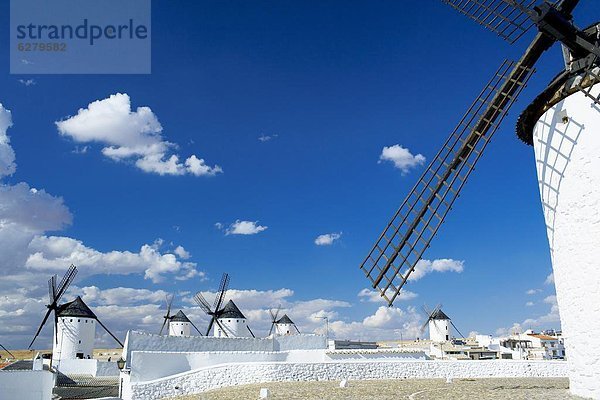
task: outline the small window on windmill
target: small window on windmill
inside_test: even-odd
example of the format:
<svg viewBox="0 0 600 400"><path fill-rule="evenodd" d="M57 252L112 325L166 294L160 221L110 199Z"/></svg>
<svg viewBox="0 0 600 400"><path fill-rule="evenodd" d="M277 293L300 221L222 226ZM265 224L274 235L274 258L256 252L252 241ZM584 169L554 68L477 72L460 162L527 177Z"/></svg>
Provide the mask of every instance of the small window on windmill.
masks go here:
<svg viewBox="0 0 600 400"><path fill-rule="evenodd" d="M80 322L80 320L79 318L77 322Z"/></svg>
<svg viewBox="0 0 600 400"><path fill-rule="evenodd" d="M564 124L566 124L569 122L569 118L567 112L567 110L563 109L557 114L558 120Z"/></svg>

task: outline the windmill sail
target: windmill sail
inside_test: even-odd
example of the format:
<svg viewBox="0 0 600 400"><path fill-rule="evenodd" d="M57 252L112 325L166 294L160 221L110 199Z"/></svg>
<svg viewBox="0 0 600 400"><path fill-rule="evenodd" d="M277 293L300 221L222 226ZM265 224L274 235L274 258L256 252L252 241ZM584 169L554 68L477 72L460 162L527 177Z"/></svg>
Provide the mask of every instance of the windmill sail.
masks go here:
<svg viewBox="0 0 600 400"><path fill-rule="evenodd" d="M162 316L164 320L158 335L162 335L164 329L167 324L168 324L171 317L170 313L172 304L174 298L174 294L172 294L169 298L168 294L165 298L167 309L165 316ZM169 329L167 327L167 333Z"/></svg>
<svg viewBox="0 0 600 400"><path fill-rule="evenodd" d="M51 277L48 283L49 291L49 304L46 306L48 310L47 311L30 344L28 348L32 348L31 347L39 335L43 327L47 321L51 313L54 311L54 329L56 342L58 343L57 332L58 317L56 311L58 307L58 303L74 279L78 271L74 265L71 265L63 277L59 285L56 285L56 275Z"/></svg>
<svg viewBox="0 0 600 400"><path fill-rule="evenodd" d="M600 83L600 61L598 56L594 56L591 62L589 67L580 81L578 85L578 89L587 97L593 100L596 105L600 107L600 93L597 95L593 94L592 91L598 83Z"/></svg>
<svg viewBox="0 0 600 400"><path fill-rule="evenodd" d="M197 292L194 299L204 312L211 317L205 336L209 336L211 330L215 322L227 337L228 335L224 328L218 320L222 304L229 285L230 278L228 274L224 273L221 279L218 292L217 292L212 308L201 292Z"/></svg>
<svg viewBox="0 0 600 400"><path fill-rule="evenodd" d="M533 71L531 67L552 41L539 34L524 57L517 63L506 61L502 64L460 122L407 197L385 229L360 267L371 282L374 288L378 288L381 295L391 305L414 269L440 227L479 158L511 106L526 84Z"/></svg>
<svg viewBox="0 0 600 400"><path fill-rule="evenodd" d="M498 35L510 43L514 43L535 24L529 17L528 11L535 5L536 0L441 0L455 9Z"/></svg>
<svg viewBox="0 0 600 400"><path fill-rule="evenodd" d="M13 358L16 358L8 349L1 344L0 343L0 347L6 352Z"/></svg>

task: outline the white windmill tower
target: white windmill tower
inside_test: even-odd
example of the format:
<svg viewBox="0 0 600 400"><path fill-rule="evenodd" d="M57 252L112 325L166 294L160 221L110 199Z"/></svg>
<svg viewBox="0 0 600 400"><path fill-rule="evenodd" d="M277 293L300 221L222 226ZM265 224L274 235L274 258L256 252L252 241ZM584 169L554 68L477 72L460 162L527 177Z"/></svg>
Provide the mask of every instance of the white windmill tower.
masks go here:
<svg viewBox="0 0 600 400"><path fill-rule="evenodd" d="M198 329L182 310L179 310L176 314L170 317L169 326L169 336L191 336L191 330L192 326L202 337L202 333Z"/></svg>
<svg viewBox="0 0 600 400"><path fill-rule="evenodd" d="M57 278L55 274L49 281L49 298L50 302L47 306L48 310L28 348L32 346L52 312L54 312L54 334L52 364L55 368L60 369L61 360L85 359L92 358L94 345L96 324L100 325L122 347L122 343L108 330L79 296L73 301L59 305L58 303L77 273L77 268L72 265L58 285L56 284Z"/></svg>
<svg viewBox="0 0 600 400"><path fill-rule="evenodd" d="M246 318L231 299L223 308L221 308L229 283L229 275L224 272L212 309L200 291L193 298L208 316L212 317L205 336L209 336L214 324L215 325L213 335L215 337L256 337L248 326Z"/></svg>
<svg viewBox="0 0 600 400"><path fill-rule="evenodd" d="M247 324L247 319L231 299L217 314L218 323L214 330L214 337L254 337L254 335Z"/></svg>
<svg viewBox="0 0 600 400"><path fill-rule="evenodd" d="M272 322L268 337L274 333L277 336L291 335L295 335L300 333L297 327L293 321L285 314L279 319L279 313L281 309L280 305L275 311L269 310Z"/></svg>
<svg viewBox="0 0 600 400"><path fill-rule="evenodd" d="M287 314L285 314L275 322L275 331L276 335L295 335L300 333L295 323L289 318Z"/></svg>
<svg viewBox="0 0 600 400"><path fill-rule="evenodd" d="M433 312L429 314L426 324L428 326L429 334L429 339L433 342L445 342L450 340L450 324L451 320L440 308L436 308Z"/></svg>
<svg viewBox="0 0 600 400"><path fill-rule="evenodd" d="M202 336L202 334L181 309L174 315L170 314L173 301L175 295L173 294L165 297L167 307L163 323L158 335L162 335L164 328L168 325L168 336L191 336L191 326Z"/></svg>
<svg viewBox="0 0 600 400"><path fill-rule="evenodd" d="M429 330L429 337L432 342L437 343L441 343L446 342L452 339L452 334L451 327L453 327L460 336L464 337L448 316L441 310L441 303L435 307L433 311L428 310L427 306L423 306L423 310L427 316L427 319L421 328L421 332L424 332L427 327Z"/></svg>
<svg viewBox="0 0 600 400"><path fill-rule="evenodd" d="M87 359L92 358L95 338L96 325L97 317L79 296L73 301L59 306L57 314L58 318L57 327L57 341L54 342L53 351L52 364L58 368L61 360L68 359Z"/></svg>

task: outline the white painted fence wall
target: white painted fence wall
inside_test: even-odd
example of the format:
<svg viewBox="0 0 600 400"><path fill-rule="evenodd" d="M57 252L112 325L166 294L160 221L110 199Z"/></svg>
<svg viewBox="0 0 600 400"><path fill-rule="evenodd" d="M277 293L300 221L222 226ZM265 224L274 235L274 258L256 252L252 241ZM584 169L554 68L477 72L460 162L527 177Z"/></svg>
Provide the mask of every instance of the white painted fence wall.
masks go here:
<svg viewBox="0 0 600 400"><path fill-rule="evenodd" d="M0 371L0 400L51 400L52 396L52 389L54 385L54 374L48 371L40 370L38 371L28 370L26 371Z"/></svg>
<svg viewBox="0 0 600 400"><path fill-rule="evenodd" d="M94 376L118 376L120 372L117 366L116 361L112 362L101 361L94 359L63 359L58 368L59 371L64 374L84 374Z"/></svg>
<svg viewBox="0 0 600 400"><path fill-rule="evenodd" d="M536 124L533 137L538 177L552 260L558 305L569 366L570 389L572 393L583 397L600 399L600 342L597 337L600 330L600 220L600 106L596 105L580 91L563 100L545 113ZM600 85L595 85L592 94L597 97L600 92Z"/></svg>
<svg viewBox="0 0 600 400"><path fill-rule="evenodd" d="M124 399L141 400L150 400L187 394L195 394L218 388L246 384L279 381L349 380L422 378L445 378L449 376L457 378L522 377L565 377L567 373L567 362L498 360L488 361L422 361L412 360L410 361L291 363L267 363L225 364L146 382L132 382Z"/></svg>
<svg viewBox="0 0 600 400"><path fill-rule="evenodd" d="M326 349L326 337L321 335L305 335L285 336L273 338L221 338L198 336L185 337L163 336L134 331L128 331L123 353L127 362L126 367L130 367L131 352L136 351L185 352L189 353L200 352L237 352L244 351L265 352L299 350Z"/></svg>
<svg viewBox="0 0 600 400"><path fill-rule="evenodd" d="M131 352L131 369L130 378L131 382L141 382L154 380L199 369L225 364L242 363L240 364L255 363L283 362L292 363L309 363L332 362L363 361L370 360L374 362L408 359L427 359L424 351L374 351L370 352L348 351L302 350L293 350L285 352L213 352L191 353L163 352Z"/></svg>

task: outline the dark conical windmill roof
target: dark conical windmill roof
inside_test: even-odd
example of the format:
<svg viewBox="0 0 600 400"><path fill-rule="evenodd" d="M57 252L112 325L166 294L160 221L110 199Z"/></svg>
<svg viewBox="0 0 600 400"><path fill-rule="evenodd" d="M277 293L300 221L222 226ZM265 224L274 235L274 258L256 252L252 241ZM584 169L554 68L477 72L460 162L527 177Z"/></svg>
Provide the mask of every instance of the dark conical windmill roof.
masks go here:
<svg viewBox="0 0 600 400"><path fill-rule="evenodd" d="M190 322L190 321L187 316L182 312L184 311L179 310L176 314L170 317L170 321L175 322Z"/></svg>
<svg viewBox="0 0 600 400"><path fill-rule="evenodd" d="M289 318L287 314L284 314L280 319L275 322L277 324L294 324L294 322Z"/></svg>
<svg viewBox="0 0 600 400"><path fill-rule="evenodd" d="M246 319L246 318L232 300L228 300L230 301L217 313L219 319L223 318L238 319Z"/></svg>
<svg viewBox="0 0 600 400"><path fill-rule="evenodd" d="M57 310L57 317L80 317L97 319L96 315L92 312L90 308L84 303L80 296L77 296L77 298L71 302L65 303L59 306Z"/></svg>
<svg viewBox="0 0 600 400"><path fill-rule="evenodd" d="M450 320L450 319L441 309L437 309L430 317L431 320Z"/></svg>

